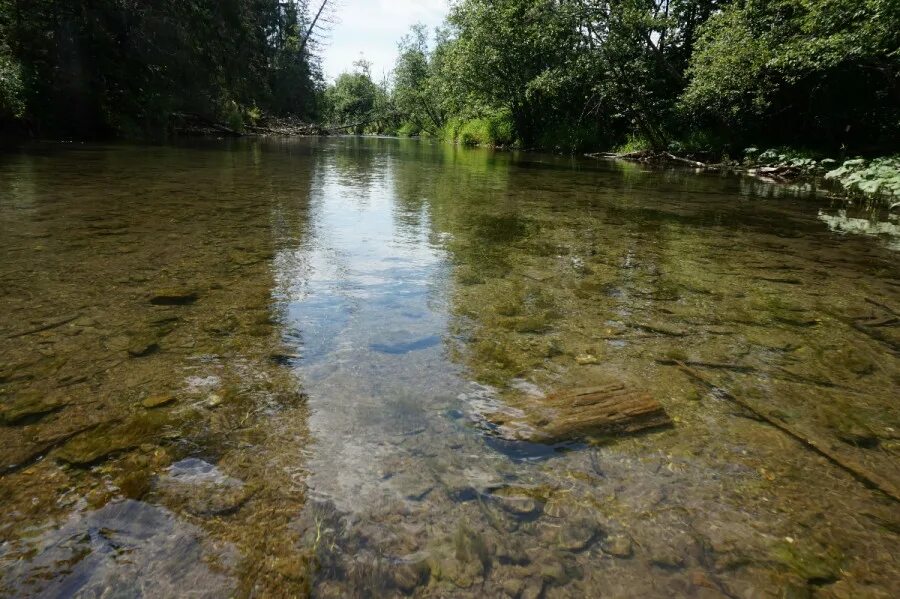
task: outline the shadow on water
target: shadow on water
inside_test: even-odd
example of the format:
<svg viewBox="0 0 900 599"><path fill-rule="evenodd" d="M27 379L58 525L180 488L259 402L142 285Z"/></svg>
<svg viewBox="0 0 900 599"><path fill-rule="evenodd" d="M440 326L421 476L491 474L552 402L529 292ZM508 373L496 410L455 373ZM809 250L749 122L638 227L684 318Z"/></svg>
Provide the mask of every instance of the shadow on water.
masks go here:
<svg viewBox="0 0 900 599"><path fill-rule="evenodd" d="M0 525L0 596L429 596L440 597L731 596L889 596L897 581L897 505L729 401L728 394L701 386L672 364L687 363L714 384L897 483L900 282L893 220L829 208L810 189L783 190L741 178L584 160L468 149L413 140L345 138L190 143L174 147L100 146L27 148L0 156L0 427L0 500L7 516ZM611 382L644 391L661 403L675 425L637 436L580 437L555 445L510 441L485 428L493 413L521 415L547 392Z"/></svg>

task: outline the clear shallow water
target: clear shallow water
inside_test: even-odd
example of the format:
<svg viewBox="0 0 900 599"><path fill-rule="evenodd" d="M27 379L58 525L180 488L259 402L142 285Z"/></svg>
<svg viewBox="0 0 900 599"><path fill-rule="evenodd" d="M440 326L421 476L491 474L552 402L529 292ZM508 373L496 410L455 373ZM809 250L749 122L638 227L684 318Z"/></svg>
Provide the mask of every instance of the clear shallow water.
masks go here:
<svg viewBox="0 0 900 599"><path fill-rule="evenodd" d="M898 283L896 223L842 211L824 201L739 178L534 155L516 155L397 140L345 139L206 143L188 147L37 147L0 158L0 400L2 404L0 593L9 596L228 596L674 596L891 596L898 583L897 504L672 367L671 360L687 361L720 387L834 445L836 451L898 483ZM675 420L672 428L635 437L551 447L503 441L486 433L482 416L539 393L618 380L651 393Z"/></svg>

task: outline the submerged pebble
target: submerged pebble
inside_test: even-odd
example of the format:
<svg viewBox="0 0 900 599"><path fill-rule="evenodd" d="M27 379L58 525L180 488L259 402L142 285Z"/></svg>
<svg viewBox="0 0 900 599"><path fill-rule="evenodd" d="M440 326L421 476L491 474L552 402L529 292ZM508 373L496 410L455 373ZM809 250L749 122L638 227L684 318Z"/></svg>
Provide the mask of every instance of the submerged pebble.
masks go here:
<svg viewBox="0 0 900 599"><path fill-rule="evenodd" d="M144 408L151 409L171 404L175 402L176 400L175 396L170 394L161 394L159 395L153 395L148 397L141 402Z"/></svg>
<svg viewBox="0 0 900 599"><path fill-rule="evenodd" d="M560 527L557 535L557 539L559 548L566 551L577 552L582 551L588 547L594 540L599 530L598 526L594 523L587 520L576 520L567 522Z"/></svg>
<svg viewBox="0 0 900 599"><path fill-rule="evenodd" d="M534 514L540 509L540 505L533 498L525 496L499 496L497 499L501 507L506 511L512 514L520 516L526 516Z"/></svg>
<svg viewBox="0 0 900 599"><path fill-rule="evenodd" d="M615 557L626 559L632 557L633 553L633 547L631 539L625 534L618 533L609 536L601 542L601 547L604 552Z"/></svg>
<svg viewBox="0 0 900 599"><path fill-rule="evenodd" d="M182 509L194 515L216 515L221 516L235 512L253 495L254 489L240 480L227 475L214 465L199 458L187 458L171 465L165 474L158 479L157 491L174 507Z"/></svg>

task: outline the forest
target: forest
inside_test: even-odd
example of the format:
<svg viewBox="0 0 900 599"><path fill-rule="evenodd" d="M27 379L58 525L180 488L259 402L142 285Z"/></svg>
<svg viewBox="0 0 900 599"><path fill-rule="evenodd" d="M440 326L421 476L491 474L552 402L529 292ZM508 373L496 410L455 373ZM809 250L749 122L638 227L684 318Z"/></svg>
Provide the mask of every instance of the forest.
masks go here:
<svg viewBox="0 0 900 599"><path fill-rule="evenodd" d="M323 81L308 41L315 32L315 8L305 0L159 0L152 2L119 0L0 0L0 127L36 136L160 138L166 135L173 115L188 113L208 119L218 119L239 129L244 121L262 113L313 116Z"/></svg>
<svg viewBox="0 0 900 599"><path fill-rule="evenodd" d="M318 65L319 46L306 43L321 5L303 0L166 0L152 5L119 1L0 0L0 120L38 134L153 136L164 132L174 112L197 113L240 127L262 114L287 115L326 124L338 132L431 136L461 143L543 149L559 152L652 149L703 156L736 153L751 145L804 148L842 154L881 155L896 151L900 137L900 3L890 0L466 0L452 3L445 24L432 32L416 25L399 43L399 57L389 78L375 82L364 59L326 86Z"/></svg>
<svg viewBox="0 0 900 599"><path fill-rule="evenodd" d="M402 41L390 88L379 91L372 82L365 102L355 101L367 72L344 74L328 92L333 121L356 122L367 109L391 117L377 122L380 131L439 136L467 143L511 144L560 151L645 147L695 153L739 150L751 144L782 145L865 153L894 151L900 138L900 3L884 0L618 0L466 0L453 5L445 26L432 35L417 26ZM391 110L377 110L388 94Z"/></svg>

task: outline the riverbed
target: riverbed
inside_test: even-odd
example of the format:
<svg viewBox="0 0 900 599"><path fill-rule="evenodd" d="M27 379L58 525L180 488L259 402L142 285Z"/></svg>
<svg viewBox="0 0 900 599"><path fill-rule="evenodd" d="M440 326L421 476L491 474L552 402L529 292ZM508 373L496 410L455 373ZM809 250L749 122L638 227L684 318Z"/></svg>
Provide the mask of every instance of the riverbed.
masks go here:
<svg viewBox="0 0 900 599"><path fill-rule="evenodd" d="M9 597L371 597L892 597L900 584L898 501L761 417L775 419L894 487L900 486L900 222L833 203L814 189L784 188L733 175L647 167L619 162L462 148L424 141L351 137L201 141L170 146L36 144L0 155L0 596ZM559 443L529 443L498 436L485 417L561 390L613 383L640 390L661 403L672 425L635 435L585 436Z"/></svg>

